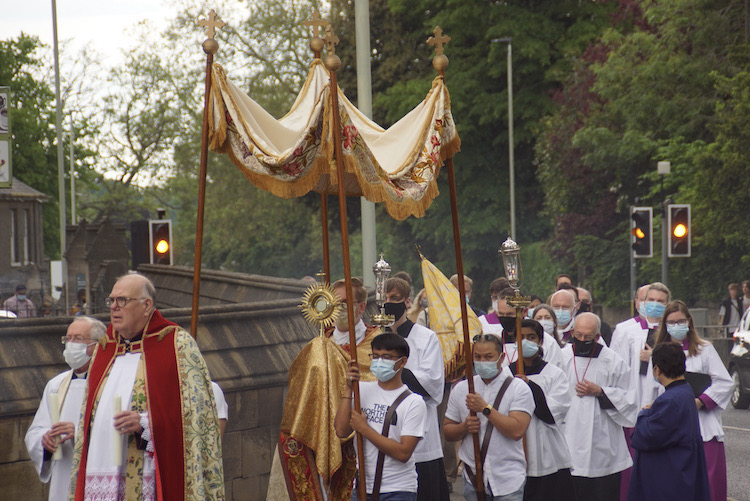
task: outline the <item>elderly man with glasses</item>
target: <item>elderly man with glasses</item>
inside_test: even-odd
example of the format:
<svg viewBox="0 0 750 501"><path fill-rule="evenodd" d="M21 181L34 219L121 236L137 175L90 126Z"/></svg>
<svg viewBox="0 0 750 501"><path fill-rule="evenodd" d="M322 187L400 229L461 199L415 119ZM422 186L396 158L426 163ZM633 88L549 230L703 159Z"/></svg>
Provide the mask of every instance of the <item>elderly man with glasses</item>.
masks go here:
<svg viewBox="0 0 750 501"><path fill-rule="evenodd" d="M49 501L67 500L73 456L76 431L79 422L81 406L86 388L86 378L94 348L98 340L105 334L106 326L94 318L82 316L73 321L68 327L66 336L61 337L65 348L62 354L70 369L59 374L50 380L45 387L39 407L25 437L25 443L30 457L42 482L50 483L49 494ZM53 454L59 449L58 457L53 459Z"/></svg>
<svg viewBox="0 0 750 501"><path fill-rule="evenodd" d="M224 498L223 474L219 425L208 369L195 341L189 333L164 318L155 307L155 287L144 275L130 274L118 279L105 303L110 309L111 321L105 336L97 347L89 373L89 386L77 439L71 482L71 494L75 500L92 499L117 500L124 491L126 499L162 499L167 494L181 500L211 500Z"/></svg>

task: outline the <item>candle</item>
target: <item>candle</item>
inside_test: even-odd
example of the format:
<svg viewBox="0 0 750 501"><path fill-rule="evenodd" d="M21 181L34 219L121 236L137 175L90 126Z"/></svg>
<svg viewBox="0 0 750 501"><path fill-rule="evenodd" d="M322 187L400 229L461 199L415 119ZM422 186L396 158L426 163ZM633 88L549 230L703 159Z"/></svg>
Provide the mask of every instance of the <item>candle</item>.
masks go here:
<svg viewBox="0 0 750 501"><path fill-rule="evenodd" d="M49 405L52 423L53 425L59 422L60 418L60 402L59 397L57 393L51 393L49 396ZM52 457L53 460L58 460L62 459L62 452L61 447L58 446ZM54 438L56 445L59 441L59 436Z"/></svg>
<svg viewBox="0 0 750 501"><path fill-rule="evenodd" d="M116 427L114 430L113 457L115 466L122 466L122 445L123 439L122 435ZM122 410L122 405L121 396L118 394L114 395L113 410L113 415L119 414Z"/></svg>

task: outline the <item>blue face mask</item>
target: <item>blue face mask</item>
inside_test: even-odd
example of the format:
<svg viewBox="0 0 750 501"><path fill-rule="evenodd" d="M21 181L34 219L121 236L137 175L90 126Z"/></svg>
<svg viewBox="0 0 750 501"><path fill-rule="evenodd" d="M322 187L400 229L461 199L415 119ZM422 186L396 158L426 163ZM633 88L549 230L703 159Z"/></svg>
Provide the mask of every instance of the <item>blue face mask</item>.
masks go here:
<svg viewBox="0 0 750 501"><path fill-rule="evenodd" d="M545 332L546 333L551 335L554 328L554 322L551 320L544 319L542 320L538 320L538 322L542 325Z"/></svg>
<svg viewBox="0 0 750 501"><path fill-rule="evenodd" d="M17 295L18 299L19 300L23 301L26 300L26 295L24 294L19 294Z"/></svg>
<svg viewBox="0 0 750 501"><path fill-rule="evenodd" d="M387 360L380 358L371 362L370 370L375 377L381 382L386 382L392 379L398 371L394 369L395 363L399 360Z"/></svg>
<svg viewBox="0 0 750 501"><path fill-rule="evenodd" d="M655 301L647 301L644 307L646 315L651 318L661 318L665 310L666 306L662 304Z"/></svg>
<svg viewBox="0 0 750 501"><path fill-rule="evenodd" d="M498 375L500 371L498 367L498 360L494 361L474 361L474 372L482 378L487 380L492 379Z"/></svg>
<svg viewBox="0 0 750 501"><path fill-rule="evenodd" d="M522 354L524 358L530 358L534 356L538 353L539 349L540 348L538 344L532 341L523 338L522 343Z"/></svg>
<svg viewBox="0 0 750 501"><path fill-rule="evenodd" d="M528 309L527 318L532 319L533 319L533 315L536 308L530 308Z"/></svg>
<svg viewBox="0 0 750 501"><path fill-rule="evenodd" d="M562 327L567 325L570 321L572 317L570 311L561 309L554 309L558 321L558 325Z"/></svg>
<svg viewBox="0 0 750 501"><path fill-rule="evenodd" d="M674 340L681 341L685 339L689 331L689 325L667 325L666 328L669 334Z"/></svg>

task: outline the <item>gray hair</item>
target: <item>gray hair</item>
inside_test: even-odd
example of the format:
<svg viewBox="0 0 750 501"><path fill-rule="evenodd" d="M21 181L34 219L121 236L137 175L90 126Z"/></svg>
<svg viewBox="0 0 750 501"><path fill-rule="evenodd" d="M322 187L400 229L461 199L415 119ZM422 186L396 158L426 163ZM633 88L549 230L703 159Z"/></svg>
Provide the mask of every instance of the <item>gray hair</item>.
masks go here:
<svg viewBox="0 0 750 501"><path fill-rule="evenodd" d="M106 325L102 322L95 318L88 316L77 316L73 322L83 321L89 324L89 336L92 341L97 341L105 335L106 331Z"/></svg>
<svg viewBox="0 0 750 501"><path fill-rule="evenodd" d="M660 282L654 282L647 288L646 294L647 296L649 291L653 290L665 293L667 296L667 303L671 302L671 293L667 286Z"/></svg>
<svg viewBox="0 0 750 501"><path fill-rule="evenodd" d="M566 289L561 289L553 293L550 297L550 303L554 298L555 296L560 295L564 295L569 297L570 301L571 307L575 307L576 301L575 295L570 291Z"/></svg>
<svg viewBox="0 0 750 501"><path fill-rule="evenodd" d="M155 287L153 283L149 278L142 274L137 272L133 272L117 277L116 282L118 282L122 279L128 277L134 276L138 277L142 279L143 287L141 294L145 297L151 299L154 307L156 303L156 291Z"/></svg>

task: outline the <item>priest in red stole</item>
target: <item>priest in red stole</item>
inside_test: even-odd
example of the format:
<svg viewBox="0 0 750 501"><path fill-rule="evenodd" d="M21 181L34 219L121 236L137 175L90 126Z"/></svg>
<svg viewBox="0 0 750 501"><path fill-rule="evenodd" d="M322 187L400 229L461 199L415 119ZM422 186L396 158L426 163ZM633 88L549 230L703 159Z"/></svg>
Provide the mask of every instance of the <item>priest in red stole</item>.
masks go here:
<svg viewBox="0 0 750 501"><path fill-rule="evenodd" d="M279 458L290 499L320 501L327 499L333 501L351 500L353 482L356 471L356 455L352 438L342 441L337 437L333 428L333 419L338 408L340 395L344 393L346 368L350 357L350 345L347 310L343 307L334 327L327 331L324 337L317 337L305 346L292 363L289 373L289 387L282 418L279 445ZM382 330L365 324L362 318L367 302L367 292L360 279L352 278L352 296L355 302L353 306L357 355L362 380L375 380L369 370L370 341ZM339 300L346 301L345 280L339 280L331 286Z"/></svg>
<svg viewBox="0 0 750 501"><path fill-rule="evenodd" d="M93 357L88 378L89 383L76 444L71 483L71 497L74 501L131 499L161 501L196 501L225 499L219 425L207 367L193 338L177 325L166 320L155 308L155 288L145 276L130 273L118 279L106 301L111 313L111 322Z"/></svg>

